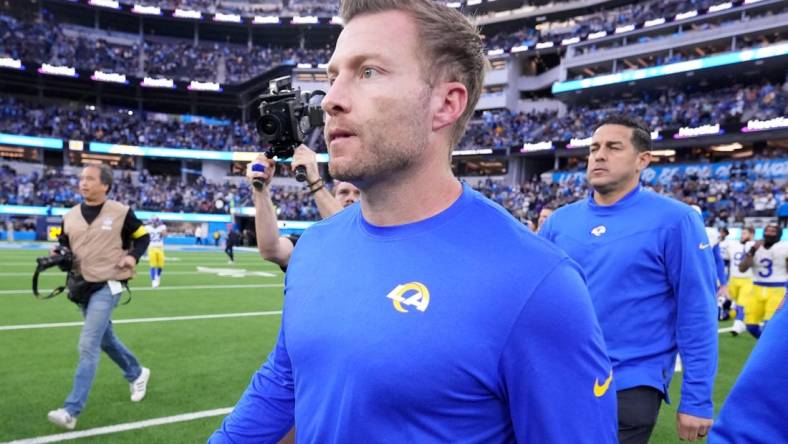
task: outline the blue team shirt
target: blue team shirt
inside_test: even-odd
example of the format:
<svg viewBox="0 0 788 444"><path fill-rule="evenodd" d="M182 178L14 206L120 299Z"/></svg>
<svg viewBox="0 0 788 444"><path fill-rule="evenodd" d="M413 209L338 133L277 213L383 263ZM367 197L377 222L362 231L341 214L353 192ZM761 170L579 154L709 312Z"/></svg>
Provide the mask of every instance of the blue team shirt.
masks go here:
<svg viewBox="0 0 788 444"><path fill-rule="evenodd" d="M600 329L579 267L555 247L534 235L501 208L463 184L462 194L448 209L435 216L416 223L390 227L373 226L365 221L357 204L309 228L301 238L288 266L282 324L277 344L230 415L211 439L211 443L276 442L295 422L299 443L616 443L617 436L615 388Z"/></svg>
<svg viewBox="0 0 788 444"><path fill-rule="evenodd" d="M783 307L769 322L723 406L719 416L712 428L708 440L709 444L771 444L788 442L788 426L786 422L788 414L788 352L788 311Z"/></svg>
<svg viewBox="0 0 788 444"><path fill-rule="evenodd" d="M595 203L593 196L561 208L548 218L540 233L567 252L585 271L591 296L604 336L613 367L618 390L641 386L652 386L668 397L668 387L674 371L676 353L680 351L684 368L682 395L679 412L711 419L713 414L712 387L717 366L716 271L711 251L701 218L689 205L638 187L612 206L601 206Z"/></svg>

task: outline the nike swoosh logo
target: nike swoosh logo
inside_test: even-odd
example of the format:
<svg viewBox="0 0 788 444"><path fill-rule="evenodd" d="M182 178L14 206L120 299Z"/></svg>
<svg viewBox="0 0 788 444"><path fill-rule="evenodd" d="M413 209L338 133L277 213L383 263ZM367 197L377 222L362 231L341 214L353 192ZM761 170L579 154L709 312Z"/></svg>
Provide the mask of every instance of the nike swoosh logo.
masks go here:
<svg viewBox="0 0 788 444"><path fill-rule="evenodd" d="M711 246L709 245L711 244L705 244L701 243L699 246L700 249L703 250Z"/></svg>
<svg viewBox="0 0 788 444"><path fill-rule="evenodd" d="M608 390L611 384L612 380L612 369L608 377L602 385L600 385L598 379L595 379L594 390L594 395L598 398L604 396Z"/></svg>

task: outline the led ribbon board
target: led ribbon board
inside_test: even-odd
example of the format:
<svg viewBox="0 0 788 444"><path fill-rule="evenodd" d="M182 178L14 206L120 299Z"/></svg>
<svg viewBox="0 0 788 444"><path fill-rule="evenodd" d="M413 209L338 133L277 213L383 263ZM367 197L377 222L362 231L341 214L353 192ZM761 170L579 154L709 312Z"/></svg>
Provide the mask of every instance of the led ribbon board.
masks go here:
<svg viewBox="0 0 788 444"><path fill-rule="evenodd" d="M788 54L788 43L781 44L706 57L693 60L648 68L634 70L577 80L562 82L556 82L552 87L553 94L585 89L601 86L628 82L709 68L734 64L774 57L781 56Z"/></svg>
<svg viewBox="0 0 788 444"><path fill-rule="evenodd" d="M63 141L60 139L39 137L35 137L2 133L0 133L0 144L9 145L30 147L50 149L59 150L63 150Z"/></svg>

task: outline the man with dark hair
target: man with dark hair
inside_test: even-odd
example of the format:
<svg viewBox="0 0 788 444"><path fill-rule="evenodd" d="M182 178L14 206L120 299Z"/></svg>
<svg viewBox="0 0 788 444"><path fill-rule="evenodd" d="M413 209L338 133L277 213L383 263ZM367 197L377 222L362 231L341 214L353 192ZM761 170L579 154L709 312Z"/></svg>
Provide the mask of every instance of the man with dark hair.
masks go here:
<svg viewBox="0 0 788 444"><path fill-rule="evenodd" d="M716 275L709 242L700 215L688 205L642 188L639 175L649 164L651 143L648 129L642 122L621 116L614 116L600 123L593 133L587 168L587 179L593 190L589 198L558 209L546 222L540 233L566 251L585 271L591 296L605 339L617 381L620 443L647 443L655 424L662 399L668 400L668 390L678 351L684 364L682 398L678 409L677 426L679 439L696 440L706 435L713 421L712 387L717 365L717 319L715 291Z"/></svg>
<svg viewBox="0 0 788 444"><path fill-rule="evenodd" d="M485 67L484 44L477 30L460 12L432 0L346 0L340 5L344 26L327 69L330 87L323 101L331 177L354 184L361 192L361 201L306 229L291 255L286 276L282 323L278 340L266 363L255 373L245 393L210 441L214 443L276 442L296 423L298 442L331 443L615 443L615 381L580 268L556 247L532 234L508 212L458 180L451 171L451 155L480 96Z"/></svg>
<svg viewBox="0 0 788 444"><path fill-rule="evenodd" d="M124 378L130 383L131 402L139 402L145 397L150 370L140 365L137 359L114 334L111 321L111 315L120 298L125 282L134 277L136 264L148 246L150 238L141 222L130 208L106 197L112 185L112 170L105 164L85 166L80 176L79 189L84 199L83 203L74 207L64 216L60 244L71 249L75 257L74 270L80 278L69 277L69 298L78 305L85 319L79 342L79 360L73 382L73 387L62 408L50 411L47 417L51 422L66 429L73 429L89 395L102 349L122 369Z"/></svg>
<svg viewBox="0 0 788 444"><path fill-rule="evenodd" d="M781 241L783 228L775 223L771 223L764 228L763 239L755 242L744 256L739 266L739 271L745 272L751 269L753 276L753 286L743 302L745 313L744 317L747 330L758 339L766 325L784 299L786 291L786 281L788 281L788 241Z"/></svg>
<svg viewBox="0 0 788 444"><path fill-rule="evenodd" d="M548 217L552 215L556 209L553 204L546 205L540 210L537 225L535 228L535 231L538 231L544 224Z"/></svg>
<svg viewBox="0 0 788 444"><path fill-rule="evenodd" d="M228 264L234 264L234 246L240 243L240 234L235 230L233 226L229 226L226 241L224 253L229 257Z"/></svg>

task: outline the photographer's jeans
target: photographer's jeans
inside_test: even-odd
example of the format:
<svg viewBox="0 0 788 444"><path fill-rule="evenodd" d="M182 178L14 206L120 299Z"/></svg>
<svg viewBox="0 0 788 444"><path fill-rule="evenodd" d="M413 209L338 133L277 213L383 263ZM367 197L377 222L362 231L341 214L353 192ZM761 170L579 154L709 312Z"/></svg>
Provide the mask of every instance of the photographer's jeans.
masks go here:
<svg viewBox="0 0 788 444"><path fill-rule="evenodd" d="M114 334L111 321L111 315L119 300L122 293L113 295L106 285L93 294L87 307L80 306L85 319L79 342L79 360L73 382L73 387L64 404L64 408L74 417L78 416L82 410L86 402L93 383L100 356L101 349L123 370L125 379L132 383L141 373L141 368L136 358Z"/></svg>

